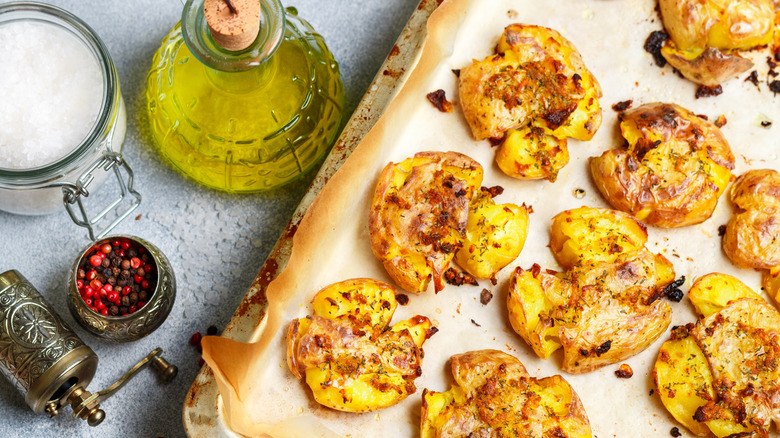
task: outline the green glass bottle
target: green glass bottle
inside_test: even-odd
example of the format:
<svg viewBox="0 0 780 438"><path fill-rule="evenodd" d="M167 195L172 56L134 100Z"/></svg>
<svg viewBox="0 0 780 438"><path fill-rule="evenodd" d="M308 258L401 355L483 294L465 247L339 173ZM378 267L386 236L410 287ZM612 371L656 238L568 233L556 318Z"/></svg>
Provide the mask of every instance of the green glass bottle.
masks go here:
<svg viewBox="0 0 780 438"><path fill-rule="evenodd" d="M152 68L147 78L147 105L152 132L157 148L164 158L183 174L208 187L229 192L256 192L270 189L289 182L311 169L330 148L339 130L343 104L343 87L337 64L320 35L291 8L285 11L278 0L260 0L260 27L256 37L247 48L236 51L226 50L214 39L204 14L204 0L187 0L181 21L167 36L155 55Z"/></svg>

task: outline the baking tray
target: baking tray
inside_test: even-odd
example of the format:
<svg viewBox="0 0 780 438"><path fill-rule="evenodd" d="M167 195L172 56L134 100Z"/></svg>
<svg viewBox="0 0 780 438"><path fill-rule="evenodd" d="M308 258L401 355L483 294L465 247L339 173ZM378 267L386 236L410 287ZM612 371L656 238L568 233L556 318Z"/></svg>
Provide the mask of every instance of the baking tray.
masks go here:
<svg viewBox="0 0 780 438"><path fill-rule="evenodd" d="M322 180L303 206L308 208L305 218L294 218L287 237L295 236L295 248L282 241L277 251L283 258L266 265L257 284L237 312L236 327L231 322L231 338L258 342L245 346L215 341L205 346L213 361L231 370L219 384L227 391L223 397L209 396L209 406L218 412L204 417L215 431L224 434L222 406L231 405L233 427L291 437L308 435L351 436L357 430L364 436L413 436L419 427L418 406L413 399L375 413L352 415L324 408L311 401L305 388L285 369L283 321L306 316L306 302L319 287L350 277L388 278L366 244L367 217L353 212L369 208L372 185L352 182L373 180L387 162L398 162L422 150L453 150L467 154L481 163L492 163L495 154L486 141L476 145L461 117L439 112L420 97L439 87L452 96L457 96L456 81L452 71L493 52L497 30L513 22L526 22L558 29L576 42L591 71L602 81L605 121L592 142L571 142L571 161L554 183L517 181L501 173L494 164L483 167L486 185L509 187L501 201L534 206L525 247L514 266L557 266L548 249L549 219L560 211L585 205L607 207L587 172L586 160L621 142L616 115L608 106L630 98L635 102L674 102L710 117L727 116L728 122L723 131L738 155L735 176L752 167L779 167L776 131L756 124L759 119L780 120L780 98L766 93L768 88L741 81L731 83L717 99L696 100L694 85L654 66L650 55L641 50L645 37L659 27L653 0L621 2L625 9L600 0L583 1L573 8L568 0L550 0L542 5L535 0L452 0L439 7L433 3L409 33L425 46L423 54L399 60L403 70L384 67L379 76L399 77L385 97L392 104L372 106L374 119L353 135L356 147L337 174L326 168L327 187ZM426 368L445 371L420 375L419 388L447 388L447 361L452 352L491 348L519 354L532 375L549 375L561 372L556 362L536 358L512 331L506 314L477 301L480 286L468 286L438 294L414 295L414 305L400 310L402 320L416 314L431 315L440 331L436 342L426 344ZM581 396L597 436L652 436L675 425L652 392L648 371L629 379L617 379L609 367L588 374L566 376ZM731 212L725 204L705 223L684 229L653 229L648 248L674 259L675 271L690 280L714 271L735 275L757 290L760 273L736 269L719 250L718 225L727 222ZM658 350L652 347L625 361L635 369L650 370ZM693 321L692 306L683 303L674 307L673 325ZM497 302L505 301L511 267L497 276ZM266 295L280 298L272 300L265 320L259 312L267 308ZM419 33L427 20L429 35ZM615 24L605 34L603 22ZM605 53L604 47L626 48ZM245 354L252 354L245 369ZM335 260L333 253L346 255ZM257 317L244 319L246 313Z"/></svg>
<svg viewBox="0 0 780 438"><path fill-rule="evenodd" d="M269 283L285 268L290 256L294 236L304 215L323 187L343 163L378 119L401 86L417 60L426 35L426 23L430 15L440 4L441 0L421 0L341 134L268 257L221 336L240 341L247 341L253 332L263 321L267 307L265 293ZM212 372L206 364L198 373L186 396L182 412L184 428L188 436L197 438L230 436L239 436L227 428L221 419L218 407L218 388Z"/></svg>

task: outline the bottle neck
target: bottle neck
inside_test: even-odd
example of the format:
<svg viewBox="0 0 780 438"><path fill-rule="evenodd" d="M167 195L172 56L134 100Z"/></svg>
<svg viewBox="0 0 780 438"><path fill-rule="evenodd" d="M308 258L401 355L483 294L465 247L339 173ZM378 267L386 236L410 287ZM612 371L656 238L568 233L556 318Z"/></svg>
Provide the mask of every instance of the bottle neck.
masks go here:
<svg viewBox="0 0 780 438"><path fill-rule="evenodd" d="M228 51L219 46L212 37L204 15L204 0L187 0L182 15L181 24L184 40L192 54L205 65L213 69L230 72L243 71L251 69L264 63L270 59L282 41L285 29L285 15L284 10L279 0L258 0L261 6L260 15L260 29L256 39L249 47L240 51Z"/></svg>

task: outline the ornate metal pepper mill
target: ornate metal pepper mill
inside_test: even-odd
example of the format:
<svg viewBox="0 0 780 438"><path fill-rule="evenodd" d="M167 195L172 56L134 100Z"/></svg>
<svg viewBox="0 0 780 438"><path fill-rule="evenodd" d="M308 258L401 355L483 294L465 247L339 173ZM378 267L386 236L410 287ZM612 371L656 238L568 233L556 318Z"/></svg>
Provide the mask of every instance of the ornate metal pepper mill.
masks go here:
<svg viewBox="0 0 780 438"><path fill-rule="evenodd" d="M100 424L105 417L105 413L100 407L100 402L111 396L139 371L150 364L164 380L171 381L179 370L160 356L161 349L157 348L136 364L116 382L107 389L93 394L86 390L97 370L98 356L66 324L30 283L18 271L12 270L0 274L0 373L16 387L32 410L38 413L46 412L53 417L58 415L64 406L71 404L74 417L85 419L91 427Z"/></svg>

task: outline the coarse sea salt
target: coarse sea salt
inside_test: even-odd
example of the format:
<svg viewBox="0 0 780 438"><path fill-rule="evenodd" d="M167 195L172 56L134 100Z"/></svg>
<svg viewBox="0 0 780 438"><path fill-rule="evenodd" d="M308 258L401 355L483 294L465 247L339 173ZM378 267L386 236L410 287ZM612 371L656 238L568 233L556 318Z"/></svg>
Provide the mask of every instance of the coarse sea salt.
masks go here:
<svg viewBox="0 0 780 438"><path fill-rule="evenodd" d="M0 26L0 89L2 93L0 100L0 168L15 169L27 169L39 167L56 161L74 150L90 132L100 111L103 89L102 73L95 57L86 46L67 30L48 24L29 22L10 22Z"/></svg>

